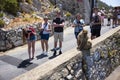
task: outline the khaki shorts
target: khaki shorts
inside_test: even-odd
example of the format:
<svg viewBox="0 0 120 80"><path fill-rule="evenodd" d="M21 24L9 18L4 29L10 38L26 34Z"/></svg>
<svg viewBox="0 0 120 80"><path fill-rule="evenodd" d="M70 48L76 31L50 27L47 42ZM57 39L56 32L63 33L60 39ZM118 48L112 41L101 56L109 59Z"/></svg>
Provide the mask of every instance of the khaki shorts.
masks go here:
<svg viewBox="0 0 120 80"><path fill-rule="evenodd" d="M58 32L54 32L54 41L57 42L58 40L62 42L63 40L63 32L57 33Z"/></svg>

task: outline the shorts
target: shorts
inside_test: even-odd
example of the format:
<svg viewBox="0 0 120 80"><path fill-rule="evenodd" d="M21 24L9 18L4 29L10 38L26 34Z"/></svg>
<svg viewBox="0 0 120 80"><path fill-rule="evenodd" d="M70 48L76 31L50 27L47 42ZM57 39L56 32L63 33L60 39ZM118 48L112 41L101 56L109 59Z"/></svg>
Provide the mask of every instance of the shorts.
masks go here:
<svg viewBox="0 0 120 80"><path fill-rule="evenodd" d="M99 37L100 35L101 28L91 28L91 35L94 36Z"/></svg>
<svg viewBox="0 0 120 80"><path fill-rule="evenodd" d="M108 22L109 21L112 19L108 18Z"/></svg>
<svg viewBox="0 0 120 80"><path fill-rule="evenodd" d="M33 36L30 36L30 40L29 38L28 41L35 41L36 40L36 36L35 35L31 35Z"/></svg>
<svg viewBox="0 0 120 80"><path fill-rule="evenodd" d="M54 41L57 42L58 40L62 42L63 40L63 32L54 32Z"/></svg>
<svg viewBox="0 0 120 80"><path fill-rule="evenodd" d="M49 34L43 34L39 37L41 37L41 40L49 40Z"/></svg>
<svg viewBox="0 0 120 80"><path fill-rule="evenodd" d="M77 38L77 37L79 33L80 32L76 32L74 33L76 40Z"/></svg>

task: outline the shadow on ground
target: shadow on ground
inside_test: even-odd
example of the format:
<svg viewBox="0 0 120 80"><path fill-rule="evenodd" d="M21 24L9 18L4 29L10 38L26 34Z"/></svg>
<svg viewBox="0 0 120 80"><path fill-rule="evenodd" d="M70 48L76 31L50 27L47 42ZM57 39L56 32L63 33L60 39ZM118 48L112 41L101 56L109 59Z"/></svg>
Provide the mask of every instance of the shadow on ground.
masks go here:
<svg viewBox="0 0 120 80"><path fill-rule="evenodd" d="M31 65L32 64L34 63L30 62L30 59L27 59L23 61L18 65L18 68L25 68Z"/></svg>
<svg viewBox="0 0 120 80"><path fill-rule="evenodd" d="M41 54L35 57L38 59L41 59L45 57L49 57L47 56L49 55Z"/></svg>

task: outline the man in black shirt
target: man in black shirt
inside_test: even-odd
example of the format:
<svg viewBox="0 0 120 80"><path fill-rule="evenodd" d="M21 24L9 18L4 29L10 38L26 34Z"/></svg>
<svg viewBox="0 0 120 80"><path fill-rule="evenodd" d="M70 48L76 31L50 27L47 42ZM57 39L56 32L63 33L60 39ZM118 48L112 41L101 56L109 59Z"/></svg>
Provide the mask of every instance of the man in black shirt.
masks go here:
<svg viewBox="0 0 120 80"><path fill-rule="evenodd" d="M55 48L54 53L53 55L56 56L56 50L58 41L59 39L59 54L62 54L61 48L62 48L63 35L64 25L64 21L65 20L61 19L61 16L59 12L58 11L56 17L53 21L54 33L54 50Z"/></svg>
<svg viewBox="0 0 120 80"><path fill-rule="evenodd" d="M94 8L95 15L92 17L92 21L91 25L92 23L91 30L91 39L95 39L95 38L100 36L101 30L101 19L99 15L98 14L98 8Z"/></svg>

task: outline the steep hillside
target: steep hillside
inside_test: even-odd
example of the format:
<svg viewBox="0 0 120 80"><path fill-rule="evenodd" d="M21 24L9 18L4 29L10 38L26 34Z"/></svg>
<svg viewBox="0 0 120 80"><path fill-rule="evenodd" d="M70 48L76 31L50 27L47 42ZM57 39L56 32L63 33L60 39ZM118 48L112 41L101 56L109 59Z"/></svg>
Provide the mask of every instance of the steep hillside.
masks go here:
<svg viewBox="0 0 120 80"><path fill-rule="evenodd" d="M101 10L103 7L108 11L111 7L112 6L109 6L105 3L99 0L98 1L98 6Z"/></svg>
<svg viewBox="0 0 120 80"><path fill-rule="evenodd" d="M22 24L26 24L38 22L42 21L42 17L45 15L48 15L50 19L54 18L54 12L57 10L61 10L61 12L66 19L68 16L68 19L73 18L75 17L71 15L74 15L79 12L79 14L80 12L87 23L89 23L90 8L89 3L87 0L0 0L0 27L8 28L11 27L19 25L22 23ZM105 7L107 9L109 9L109 6L108 6L104 3L99 0L98 1L98 3L100 8ZM4 24L6 25L3 25Z"/></svg>

